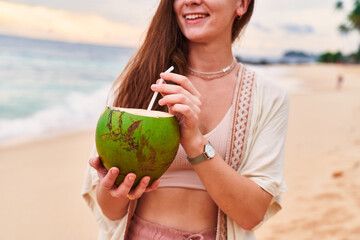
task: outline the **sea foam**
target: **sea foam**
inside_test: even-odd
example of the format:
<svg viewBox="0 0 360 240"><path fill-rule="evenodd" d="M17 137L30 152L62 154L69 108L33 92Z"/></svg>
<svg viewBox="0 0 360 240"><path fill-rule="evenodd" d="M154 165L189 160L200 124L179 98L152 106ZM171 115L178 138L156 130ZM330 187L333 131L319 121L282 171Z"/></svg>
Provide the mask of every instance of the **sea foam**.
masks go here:
<svg viewBox="0 0 360 240"><path fill-rule="evenodd" d="M70 92L65 98L64 102L49 108L44 109L37 112L30 116L24 118L8 119L0 119L0 144L6 144L15 140L20 140L37 138L41 136L54 135L66 132L70 132L91 129L95 129L96 123L99 117L106 105L106 100L110 87L109 85L90 94L88 94L77 92Z"/></svg>

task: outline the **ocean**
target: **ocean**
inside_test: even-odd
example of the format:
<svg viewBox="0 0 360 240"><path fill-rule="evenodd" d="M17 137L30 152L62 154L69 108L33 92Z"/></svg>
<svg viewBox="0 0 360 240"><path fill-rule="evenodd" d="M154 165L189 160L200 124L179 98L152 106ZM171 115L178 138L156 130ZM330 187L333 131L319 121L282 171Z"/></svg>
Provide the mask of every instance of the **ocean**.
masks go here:
<svg viewBox="0 0 360 240"><path fill-rule="evenodd" d="M0 144L52 134L95 128L97 120L104 108L107 95L112 84L122 71L135 49L120 47L114 47L42 40L0 35Z"/></svg>

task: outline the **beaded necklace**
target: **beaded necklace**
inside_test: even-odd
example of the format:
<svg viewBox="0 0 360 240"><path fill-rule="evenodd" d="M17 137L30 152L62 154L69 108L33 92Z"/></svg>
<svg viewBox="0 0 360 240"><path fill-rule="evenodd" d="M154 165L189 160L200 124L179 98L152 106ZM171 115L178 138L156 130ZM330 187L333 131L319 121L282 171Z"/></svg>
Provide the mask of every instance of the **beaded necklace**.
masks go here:
<svg viewBox="0 0 360 240"><path fill-rule="evenodd" d="M236 58L234 58L232 63L228 66L219 71L215 72L204 72L198 71L189 67L187 67L189 74L193 75L194 76L199 77L203 79L210 80L223 77L224 76L228 74L233 70L236 65Z"/></svg>

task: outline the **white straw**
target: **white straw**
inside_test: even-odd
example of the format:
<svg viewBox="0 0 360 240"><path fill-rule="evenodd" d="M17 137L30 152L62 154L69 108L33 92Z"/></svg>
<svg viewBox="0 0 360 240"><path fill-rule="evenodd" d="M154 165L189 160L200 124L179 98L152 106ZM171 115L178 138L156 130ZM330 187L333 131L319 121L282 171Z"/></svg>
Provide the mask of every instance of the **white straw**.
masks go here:
<svg viewBox="0 0 360 240"><path fill-rule="evenodd" d="M154 93L151 100L149 105L147 109L148 111L151 110L156 99L158 94L158 92L154 92ZM165 73L169 73L174 70L174 68L172 65L170 68L165 71ZM162 84L164 80L161 77L160 80L159 84Z"/></svg>

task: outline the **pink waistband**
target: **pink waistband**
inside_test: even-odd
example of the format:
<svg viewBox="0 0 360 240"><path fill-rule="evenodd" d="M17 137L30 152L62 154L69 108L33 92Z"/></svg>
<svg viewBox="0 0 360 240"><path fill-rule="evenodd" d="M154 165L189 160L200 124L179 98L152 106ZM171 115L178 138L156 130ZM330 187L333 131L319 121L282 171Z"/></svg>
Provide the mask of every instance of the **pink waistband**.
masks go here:
<svg viewBox="0 0 360 240"><path fill-rule="evenodd" d="M212 228L206 229L198 233L194 233L186 232L169 227L150 222L139 217L134 215L131 221L127 240L145 240L149 239L160 240L173 240L177 239L194 240L216 240L216 227Z"/></svg>

